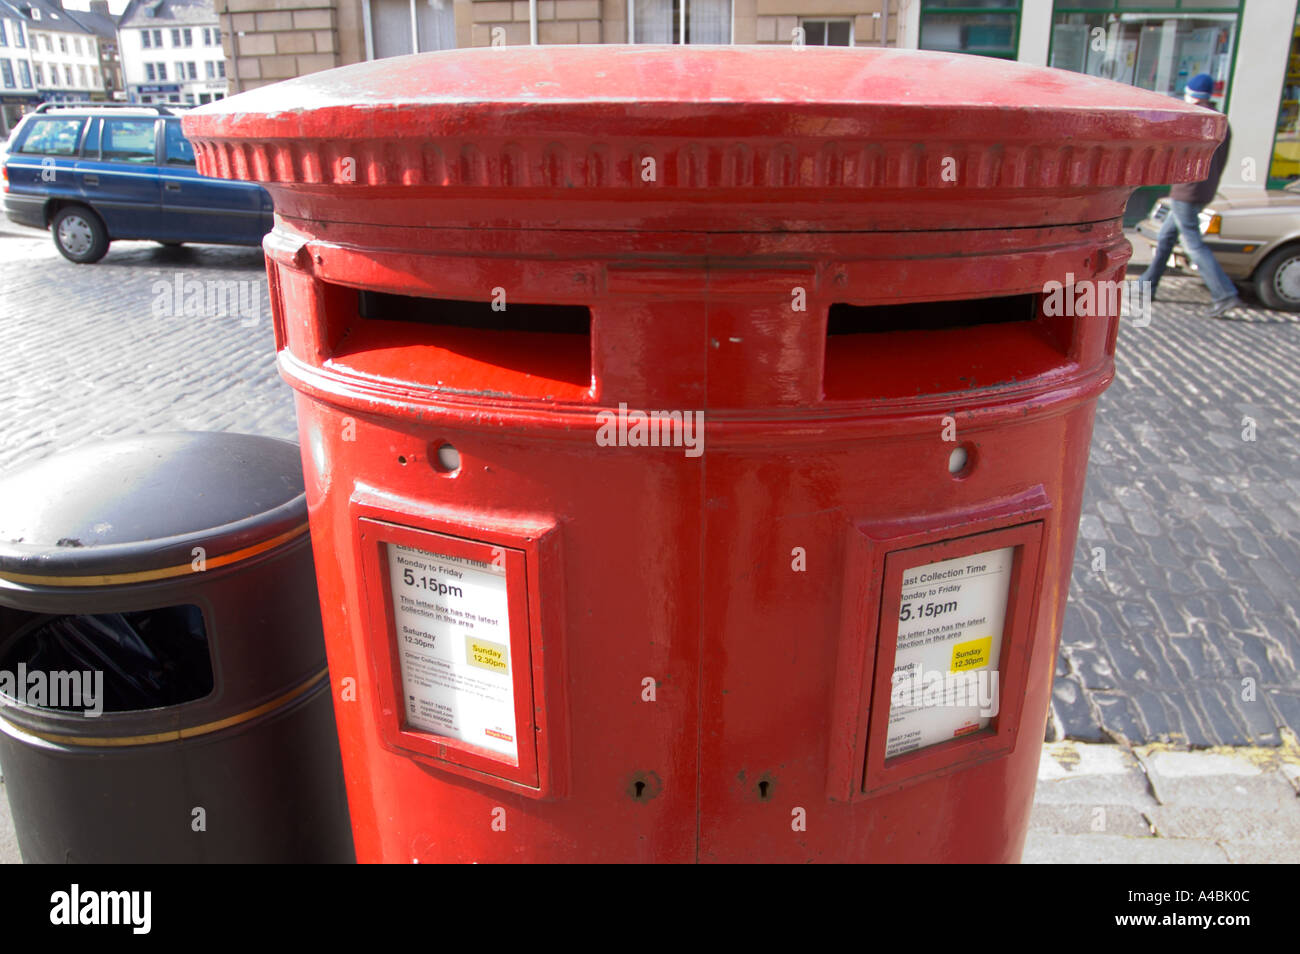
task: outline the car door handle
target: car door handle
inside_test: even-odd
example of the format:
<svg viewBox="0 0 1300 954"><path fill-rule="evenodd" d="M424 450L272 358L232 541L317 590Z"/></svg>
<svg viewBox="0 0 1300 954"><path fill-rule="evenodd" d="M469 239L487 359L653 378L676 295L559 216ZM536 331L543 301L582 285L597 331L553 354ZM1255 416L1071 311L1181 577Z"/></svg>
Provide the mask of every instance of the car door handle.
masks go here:
<svg viewBox="0 0 1300 954"><path fill-rule="evenodd" d="M181 185L178 183L169 181L164 184L165 190L173 192L181 192Z"/></svg>
<svg viewBox="0 0 1300 954"><path fill-rule="evenodd" d="M95 186L99 185L99 177L95 174L85 174L83 180L85 184Z"/></svg>

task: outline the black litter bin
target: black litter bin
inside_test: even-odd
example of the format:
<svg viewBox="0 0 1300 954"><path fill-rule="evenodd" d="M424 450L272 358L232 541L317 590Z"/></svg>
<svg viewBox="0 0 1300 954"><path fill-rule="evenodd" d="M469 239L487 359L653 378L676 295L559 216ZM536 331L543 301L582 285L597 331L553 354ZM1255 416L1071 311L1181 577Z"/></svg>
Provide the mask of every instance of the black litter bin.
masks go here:
<svg viewBox="0 0 1300 954"><path fill-rule="evenodd" d="M181 433L124 438L54 456L0 480L0 761L25 862L344 862L354 858L325 658L298 446L285 441L224 433Z"/></svg>

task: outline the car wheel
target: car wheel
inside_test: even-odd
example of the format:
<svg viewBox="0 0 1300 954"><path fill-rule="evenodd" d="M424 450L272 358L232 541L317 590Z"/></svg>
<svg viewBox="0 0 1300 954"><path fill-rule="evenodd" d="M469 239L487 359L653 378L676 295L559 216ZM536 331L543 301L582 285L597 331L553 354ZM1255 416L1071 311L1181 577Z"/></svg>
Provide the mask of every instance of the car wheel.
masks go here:
<svg viewBox="0 0 1300 954"><path fill-rule="evenodd" d="M1279 249L1268 256L1258 268L1255 279L1256 292L1260 300L1271 309L1292 312L1300 311L1300 245L1293 245Z"/></svg>
<svg viewBox="0 0 1300 954"><path fill-rule="evenodd" d="M60 210L55 216L51 226L56 246L63 256L74 263L84 264L97 262L106 254L109 244L108 234L102 222L94 212L81 206L71 206Z"/></svg>

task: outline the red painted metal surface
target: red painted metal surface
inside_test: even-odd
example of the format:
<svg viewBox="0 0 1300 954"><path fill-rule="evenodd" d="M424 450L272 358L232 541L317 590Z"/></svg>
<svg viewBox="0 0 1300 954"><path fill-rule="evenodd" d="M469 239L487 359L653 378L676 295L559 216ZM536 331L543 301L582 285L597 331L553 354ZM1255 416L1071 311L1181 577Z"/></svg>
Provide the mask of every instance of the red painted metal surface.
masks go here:
<svg viewBox="0 0 1300 954"><path fill-rule="evenodd" d="M606 47L462 50L366 63L255 90L186 115L203 173L265 182L277 205L277 228L265 241L282 374L295 387L332 679L358 691L335 702L360 860L991 861L1018 859L1027 825L1082 494L1095 399L1111 378L1117 314L1054 318L1042 306L1046 282L1121 280L1129 253L1118 219L1133 187L1201 178L1224 127L1223 117L1160 96L1080 75L979 58L883 50ZM494 766L492 753L450 757L437 736L404 729L396 694L392 597L377 548L435 533L507 552L514 690L533 706L517 762ZM1013 542L1017 559L1001 653L1015 697L989 728L887 763L880 756L881 687L889 684L901 568L979 543L975 533ZM554 303L591 309L589 334L394 319L393 303L364 304L358 290L431 299L518 304ZM704 449L601 445L603 413L620 408L705 413ZM869 333L855 307L930 302ZM970 463L950 475L944 418L951 417ZM1024 296L977 324L958 320L991 296ZM460 469L447 471L436 455L445 443L460 451Z"/></svg>

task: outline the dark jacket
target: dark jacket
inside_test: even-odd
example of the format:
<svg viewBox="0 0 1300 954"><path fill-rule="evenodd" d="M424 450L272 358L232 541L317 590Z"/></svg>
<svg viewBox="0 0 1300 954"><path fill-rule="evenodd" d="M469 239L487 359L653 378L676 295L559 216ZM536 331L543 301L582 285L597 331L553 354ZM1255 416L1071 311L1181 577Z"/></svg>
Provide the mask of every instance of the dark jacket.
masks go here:
<svg viewBox="0 0 1300 954"><path fill-rule="evenodd" d="M1226 162L1231 140L1231 128L1226 131L1224 140L1213 153L1207 178L1199 182L1191 183L1180 183L1171 187L1170 199L1201 205L1209 203L1213 198L1217 190Z"/></svg>

